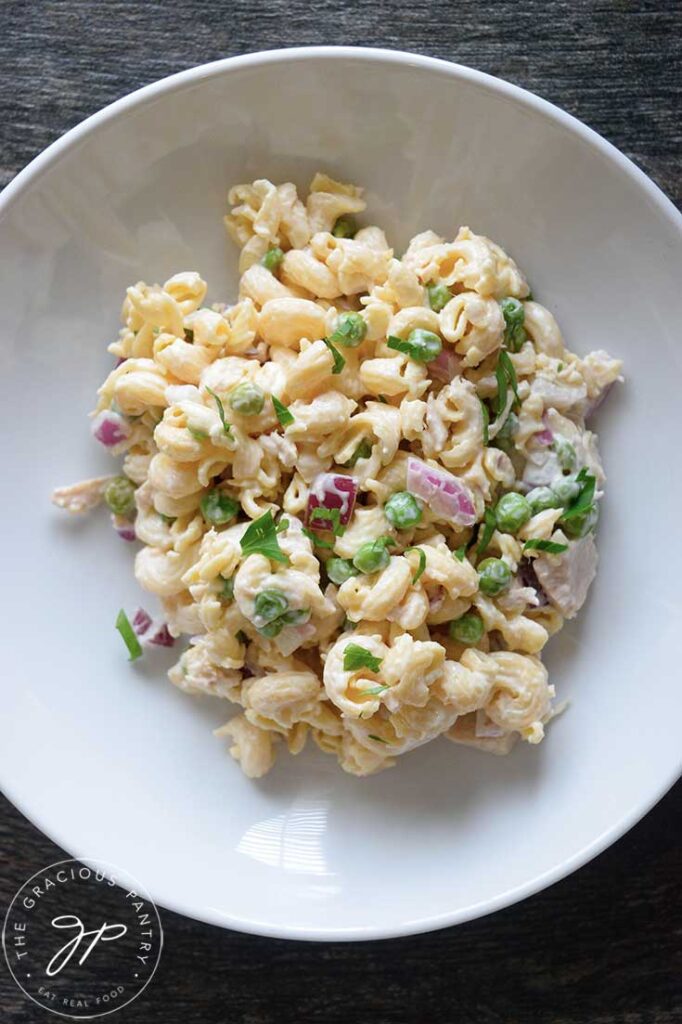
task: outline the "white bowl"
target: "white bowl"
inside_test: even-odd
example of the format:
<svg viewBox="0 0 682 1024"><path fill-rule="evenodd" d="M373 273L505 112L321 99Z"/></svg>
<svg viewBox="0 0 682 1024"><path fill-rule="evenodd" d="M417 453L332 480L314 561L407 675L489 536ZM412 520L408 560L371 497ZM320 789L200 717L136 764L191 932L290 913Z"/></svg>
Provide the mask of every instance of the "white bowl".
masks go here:
<svg viewBox="0 0 682 1024"><path fill-rule="evenodd" d="M71 853L115 862L142 880L161 905L211 923L269 935L313 939L368 938L406 934L461 922L520 900L574 870L614 841L660 798L679 772L680 499L679 421L682 219L661 192L623 156L579 122L528 93L472 70L417 56L366 49L317 48L250 55L187 71L134 93L70 131L17 177L0 200L3 415L4 627L0 775L10 798L35 824ZM197 269L209 282L212 301L235 293L236 261L221 224L228 185L261 176L305 184L317 168L366 186L370 218L385 226L398 251L412 234L430 226L450 236L462 222L500 242L528 272L534 293L557 314L570 347L581 353L601 346L624 359L627 377L598 418L609 483L599 535L602 568L582 616L550 643L546 659L559 696L572 702L539 749L523 746L504 761L438 741L407 756L390 772L363 781L342 774L333 761L313 751L280 761L271 775L256 784L246 779L210 730L227 718L225 704L186 697L166 682L163 656L131 668L113 624L118 608L138 603L130 549L115 536L104 514L72 522L48 503L52 486L109 471L112 464L90 437L86 415L111 361L104 345L115 336L123 288L140 278L160 282L179 269Z"/></svg>

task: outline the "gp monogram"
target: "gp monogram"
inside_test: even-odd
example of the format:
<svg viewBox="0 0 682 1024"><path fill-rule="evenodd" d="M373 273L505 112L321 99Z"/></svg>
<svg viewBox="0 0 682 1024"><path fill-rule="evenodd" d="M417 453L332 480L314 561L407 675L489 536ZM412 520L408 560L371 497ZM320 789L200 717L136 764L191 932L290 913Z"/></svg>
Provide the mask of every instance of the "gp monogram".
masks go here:
<svg viewBox="0 0 682 1024"><path fill-rule="evenodd" d="M73 1019L90 1019L111 1013L127 1005L140 994L150 981L157 967L163 942L162 927L156 907L142 886L127 873L104 862L68 860L54 864L32 876L16 894L7 912L2 933L3 947L8 966L16 982L26 995L40 1006L61 1016Z"/></svg>

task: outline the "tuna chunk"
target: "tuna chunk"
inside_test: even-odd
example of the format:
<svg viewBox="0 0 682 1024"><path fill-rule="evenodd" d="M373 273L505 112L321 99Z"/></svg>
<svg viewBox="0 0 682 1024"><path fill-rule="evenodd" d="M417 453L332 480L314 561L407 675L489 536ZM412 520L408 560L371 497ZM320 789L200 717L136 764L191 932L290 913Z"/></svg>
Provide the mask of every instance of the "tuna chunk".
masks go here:
<svg viewBox="0 0 682 1024"><path fill-rule="evenodd" d="M558 556L541 556L534 559L533 566L536 575L550 603L555 607L567 618L573 618L581 608L585 600L590 586L596 574L598 557L595 543L592 534L588 535L569 544L568 551Z"/></svg>

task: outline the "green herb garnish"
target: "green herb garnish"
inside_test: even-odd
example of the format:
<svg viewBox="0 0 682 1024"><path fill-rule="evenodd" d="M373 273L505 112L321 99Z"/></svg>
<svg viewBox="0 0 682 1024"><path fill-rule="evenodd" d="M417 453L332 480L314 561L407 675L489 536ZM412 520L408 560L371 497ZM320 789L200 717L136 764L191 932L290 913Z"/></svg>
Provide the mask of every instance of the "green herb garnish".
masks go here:
<svg viewBox="0 0 682 1024"><path fill-rule="evenodd" d="M383 684L359 691L359 696L375 696L390 688L388 685Z"/></svg>
<svg viewBox="0 0 682 1024"><path fill-rule="evenodd" d="M582 485L579 493L573 502L562 515L560 521L570 520L580 516L588 511L593 503L596 486L596 478L592 475L588 473L585 467L582 467L575 480Z"/></svg>
<svg viewBox="0 0 682 1024"><path fill-rule="evenodd" d="M277 540L277 532L272 515L269 509L264 515L250 524L242 537L240 541L242 552L245 556L255 553L259 553L270 559L287 565L289 560L282 551Z"/></svg>
<svg viewBox="0 0 682 1024"><path fill-rule="evenodd" d="M133 661L140 657L143 653L141 644L124 610L122 608L118 614L115 625L120 634L123 639L129 653L129 660Z"/></svg>
<svg viewBox="0 0 682 1024"><path fill-rule="evenodd" d="M322 548L333 550L334 544L322 539L317 533L303 526L302 530L303 534L309 538L313 543L315 545Z"/></svg>
<svg viewBox="0 0 682 1024"><path fill-rule="evenodd" d="M463 562L466 556L467 546L465 543L453 552L454 557L458 559L461 562Z"/></svg>
<svg viewBox="0 0 682 1024"><path fill-rule="evenodd" d="M497 417L503 412L507 403L507 397L508 387L510 387L514 393L515 399L514 406L520 404L516 374L514 366L508 354L505 350L501 350L499 356L495 373L496 377L498 390L494 407Z"/></svg>
<svg viewBox="0 0 682 1024"><path fill-rule="evenodd" d="M351 672L359 669L365 667L374 672L378 671L383 659L378 658L365 648L355 643L349 643L344 650L344 654L343 665L344 671Z"/></svg>
<svg viewBox="0 0 682 1024"><path fill-rule="evenodd" d="M489 430L490 416L488 408L484 401L479 398L483 419L483 443L486 447L489 443Z"/></svg>
<svg viewBox="0 0 682 1024"><path fill-rule="evenodd" d="M483 529L479 531L479 541L476 549L476 553L479 557L486 551L497 525L495 515L492 509L486 509L484 515Z"/></svg>
<svg viewBox="0 0 682 1024"><path fill-rule="evenodd" d="M553 554L559 554L568 550L568 545L541 539L532 539L525 542L523 551L532 550L536 550Z"/></svg>
<svg viewBox="0 0 682 1024"><path fill-rule="evenodd" d="M219 415L223 428L224 433L231 438L233 437L230 424L226 420L223 404L219 396L207 385L206 390L214 399L216 403Z"/></svg>
<svg viewBox="0 0 682 1024"><path fill-rule="evenodd" d="M426 556L424 550L418 546L412 545L405 549L404 554L413 550L418 552L419 556L419 565L412 579L412 583L415 584L424 572L426 567Z"/></svg>
<svg viewBox="0 0 682 1024"><path fill-rule="evenodd" d="M285 427L293 423L295 419L289 410L287 406L282 403L276 396L272 395L271 397L273 406L278 420L281 426Z"/></svg>
<svg viewBox="0 0 682 1024"><path fill-rule="evenodd" d="M427 363L437 358L442 350L442 342L439 336L433 332L420 328L414 328L406 340L389 335L387 341L387 348L405 353L415 361L421 363Z"/></svg>
<svg viewBox="0 0 682 1024"><path fill-rule="evenodd" d="M329 509L322 506L318 506L310 512L310 521L320 519L324 521L330 521L331 526L328 528L332 530L335 536L342 536L346 529L341 525L340 520L341 513L339 508L335 508Z"/></svg>
<svg viewBox="0 0 682 1024"><path fill-rule="evenodd" d="M272 273L276 271L280 265L284 257L284 254L281 248L277 246L273 246L268 249L261 259L261 264Z"/></svg>
<svg viewBox="0 0 682 1024"><path fill-rule="evenodd" d="M358 445L350 459L346 463L342 463L344 468L354 468L357 462L361 459L366 459L370 457L372 453L372 448L368 441L363 438Z"/></svg>
<svg viewBox="0 0 682 1024"><path fill-rule="evenodd" d="M209 435L205 432L194 428L190 426L187 426L187 430L196 441L201 442L208 440Z"/></svg>
<svg viewBox="0 0 682 1024"><path fill-rule="evenodd" d="M370 734L368 734L368 738L381 743L383 744L387 744L387 741L380 737L376 735Z"/></svg>
<svg viewBox="0 0 682 1024"><path fill-rule="evenodd" d="M336 375L341 373L346 363L345 359L338 350L331 342L328 338L322 338L323 341L333 356L333 364L332 375Z"/></svg>

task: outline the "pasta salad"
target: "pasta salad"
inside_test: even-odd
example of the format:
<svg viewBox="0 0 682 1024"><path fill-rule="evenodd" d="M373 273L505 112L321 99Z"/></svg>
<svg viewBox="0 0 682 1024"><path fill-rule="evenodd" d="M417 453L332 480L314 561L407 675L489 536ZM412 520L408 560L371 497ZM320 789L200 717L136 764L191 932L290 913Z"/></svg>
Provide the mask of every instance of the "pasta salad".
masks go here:
<svg viewBox="0 0 682 1024"><path fill-rule="evenodd" d="M179 272L160 286L139 282L127 289L119 338L108 348L118 361L99 390L92 432L114 455L123 455L122 472L55 490L54 503L76 514L106 502L122 540L143 542L135 558L135 578L161 601L161 616L121 611L116 624L133 659L149 645L171 646L183 635L190 639L168 676L184 692L222 697L241 709L217 732L229 738L230 751L250 778L265 775L282 747L296 755L310 739L354 775L365 776L394 765L396 757L439 736L497 754L507 754L518 739L536 745L557 708L541 655L548 638L580 610L596 571L595 529L604 479L595 436L584 424L620 375L621 363L600 350L581 357L568 350L553 314L534 299L521 269L497 244L463 226L451 242L429 230L416 235L399 257L379 226L357 226L365 207L361 189L317 173L304 202L293 185L260 180L231 188L226 228L240 249L238 301L205 305L207 285L196 272Z"/></svg>

